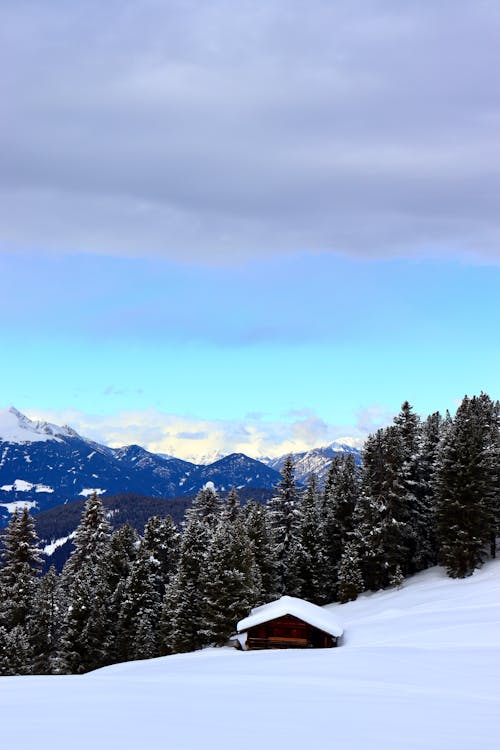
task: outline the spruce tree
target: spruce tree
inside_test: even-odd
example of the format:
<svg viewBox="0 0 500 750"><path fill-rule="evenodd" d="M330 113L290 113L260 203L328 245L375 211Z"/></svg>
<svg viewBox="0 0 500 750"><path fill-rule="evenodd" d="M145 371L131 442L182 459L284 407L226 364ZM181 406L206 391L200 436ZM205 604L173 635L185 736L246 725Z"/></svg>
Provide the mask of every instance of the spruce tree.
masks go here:
<svg viewBox="0 0 500 750"><path fill-rule="evenodd" d="M63 609L60 648L57 670L64 673L83 673L105 665L110 662L109 645L109 635L112 629L111 610L110 603L111 593L107 575L110 550L110 530L100 498L95 494L88 499L74 538L74 551L64 567L61 579L63 598Z"/></svg>
<svg viewBox="0 0 500 750"><path fill-rule="evenodd" d="M335 456L331 464L325 483L322 506L322 529L321 540L323 544L321 574L319 585L321 601L326 602L333 601L337 595L338 577L340 561L345 545L351 538L353 530L353 516L360 492L359 481L359 472L356 466L354 457L351 453Z"/></svg>
<svg viewBox="0 0 500 750"><path fill-rule="evenodd" d="M367 439L363 456L363 482L361 495L355 513L355 521L356 525L354 537L361 552L361 567L366 587L370 589L385 588L399 565L404 573L408 569L410 554L409 541L411 533L410 516L407 501L407 493L404 481L404 446L397 426L392 426L378 431Z"/></svg>
<svg viewBox="0 0 500 750"><path fill-rule="evenodd" d="M321 586L322 572L324 568L324 559L323 552L324 548L322 519L320 515L321 511L320 496L317 477L313 472L309 477L307 488L298 507L297 535L296 554L292 561L295 571L296 589L295 594L300 597L309 601L319 603L323 602Z"/></svg>
<svg viewBox="0 0 500 750"><path fill-rule="evenodd" d="M54 670L57 660L59 636L60 606L59 583L55 567L51 566L49 570L43 577L37 590L34 605L34 612L32 632L32 639L34 663L33 670L34 674L51 674Z"/></svg>
<svg viewBox="0 0 500 750"><path fill-rule="evenodd" d="M34 523L26 507L19 513L16 509L3 536L2 566L0 570L0 626L6 630L6 650L4 658L10 658L7 674L27 674L33 672L33 648L34 603L38 588L41 563L41 553L38 547L38 541L34 527Z"/></svg>
<svg viewBox="0 0 500 750"><path fill-rule="evenodd" d="M254 605L256 600L256 593L260 587L260 583L257 579L258 572L244 525L239 520L231 521L229 514L223 514L209 547L203 578L203 638L207 644L224 645L235 628L237 622L245 616Z"/></svg>
<svg viewBox="0 0 500 750"><path fill-rule="evenodd" d="M346 544L344 548L339 567L338 582L338 599L341 604L346 602L355 600L359 594L364 590L364 585L360 567L360 563L357 545L351 541Z"/></svg>
<svg viewBox="0 0 500 750"><path fill-rule="evenodd" d="M143 540L124 585L122 606L118 616L116 653L119 660L144 659L159 655L158 633L161 610L161 600L158 584L158 562Z"/></svg>
<svg viewBox="0 0 500 750"><path fill-rule="evenodd" d="M270 525L269 512L269 507L250 500L245 506L243 520L246 532L257 569L256 579L259 584L259 588L256 592L256 604L263 604L274 600L279 596L277 574L277 564L274 556L275 552Z"/></svg>
<svg viewBox="0 0 500 750"><path fill-rule="evenodd" d="M276 560L276 572L278 584L278 590L280 595L292 593L295 586L293 563L293 556L295 552L296 534L298 491L295 479L295 471L292 456L287 456L281 471L281 479L276 488L276 494L270 502L270 519L274 549L274 556Z"/></svg>
<svg viewBox="0 0 500 750"><path fill-rule="evenodd" d="M177 572L171 578L164 595L161 618L161 653L178 653L196 650L204 644L203 630L204 626L203 613L204 594L200 586L203 575L207 549L212 538L204 519L196 514L191 514L183 533L180 546L179 560Z"/></svg>
<svg viewBox="0 0 500 750"><path fill-rule="evenodd" d="M126 523L112 533L110 539L107 572L107 586L110 592L109 611L110 626L106 648L110 661L115 662L120 660L119 651L121 647L118 643L118 633L119 618L124 602L126 582L130 574L133 563L136 558L140 542L137 532L130 524Z"/></svg>
<svg viewBox="0 0 500 750"><path fill-rule="evenodd" d="M492 431L485 400L478 396L471 399L466 396L458 408L451 428L446 434L439 453L434 482L436 497L436 525L439 559L451 577L466 577L482 564L487 554L487 547L490 543L495 522L492 511L498 491L498 468L492 450Z"/></svg>
<svg viewBox="0 0 500 750"><path fill-rule="evenodd" d="M402 405L400 413L394 418L394 423L401 439L401 451L402 465L400 470L402 483L405 495L404 502L406 509L408 526L407 533L408 558L405 566L409 574L425 568L427 552L422 546L425 542L425 530L432 520L424 499L425 490L420 473L420 468L422 444L422 430L420 417L413 411L413 407L406 400Z"/></svg>
<svg viewBox="0 0 500 750"><path fill-rule="evenodd" d="M186 511L186 524L195 518L202 522L210 535L214 532L224 508L224 503L215 489L211 486L207 486L200 490L196 496L191 507Z"/></svg>
<svg viewBox="0 0 500 750"><path fill-rule="evenodd" d="M155 566L155 585L161 599L164 594L165 588L176 569L178 560L180 535L175 524L170 516L163 518L159 516L150 517L145 526L143 538L141 545L149 555Z"/></svg>

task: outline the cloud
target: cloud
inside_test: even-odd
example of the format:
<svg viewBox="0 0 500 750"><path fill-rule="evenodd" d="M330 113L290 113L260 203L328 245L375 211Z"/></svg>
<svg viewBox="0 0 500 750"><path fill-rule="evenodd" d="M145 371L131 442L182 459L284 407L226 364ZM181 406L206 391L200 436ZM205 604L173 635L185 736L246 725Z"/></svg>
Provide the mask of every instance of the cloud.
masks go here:
<svg viewBox="0 0 500 750"><path fill-rule="evenodd" d="M208 433L205 431L181 431L174 436L181 440L203 440L208 438Z"/></svg>
<svg viewBox="0 0 500 750"><path fill-rule="evenodd" d="M3 97L10 104L0 126L2 165L0 177L0 250L15 252L87 253L167 257L183 261L226 264L258 256L296 252L339 252L362 258L401 256L457 256L500 261L496 197L500 191L500 108L493 75L498 68L499 9L495 4L445 0L432 3L311 0L306 6L297 0L190 2L143 0L60 4L59 0L5 0L0 7L0 57Z"/></svg>
<svg viewBox="0 0 500 750"><path fill-rule="evenodd" d="M357 438L366 438L366 432L353 425L339 425L328 423L316 415L289 421L273 421L260 418L240 420L210 420L189 416L169 414L153 409L143 411L129 410L106 416L84 413L77 410L50 410L28 409L29 418L43 419L58 424L68 424L84 436L114 447L130 444L138 444L153 452L169 454L190 460L217 451L224 453L241 452L251 456L278 456L293 452L305 451L328 443L344 435Z"/></svg>
<svg viewBox="0 0 500 750"><path fill-rule="evenodd" d="M369 406L363 407L356 411L356 429L363 434L369 434L374 432L380 428L386 426L391 423L394 417L394 413L386 407L379 405L373 405Z"/></svg>

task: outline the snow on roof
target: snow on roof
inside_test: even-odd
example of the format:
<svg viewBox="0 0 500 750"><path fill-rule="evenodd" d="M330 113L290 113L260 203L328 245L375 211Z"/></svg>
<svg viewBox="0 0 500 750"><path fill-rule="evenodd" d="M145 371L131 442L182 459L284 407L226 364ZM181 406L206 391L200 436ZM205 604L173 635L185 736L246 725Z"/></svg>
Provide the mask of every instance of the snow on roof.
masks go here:
<svg viewBox="0 0 500 750"><path fill-rule="evenodd" d="M242 632L252 627L286 615L292 615L333 636L338 637L342 635L343 628L339 621L328 611L316 605L301 599L289 596L284 596L275 601L252 609L250 615L242 620L237 625L237 631Z"/></svg>

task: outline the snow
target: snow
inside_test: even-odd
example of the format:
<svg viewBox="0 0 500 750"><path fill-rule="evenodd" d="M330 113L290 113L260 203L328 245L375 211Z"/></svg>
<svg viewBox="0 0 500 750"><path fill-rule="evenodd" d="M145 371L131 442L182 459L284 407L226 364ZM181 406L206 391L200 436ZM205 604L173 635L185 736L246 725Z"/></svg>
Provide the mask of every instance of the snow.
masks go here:
<svg viewBox="0 0 500 750"><path fill-rule="evenodd" d="M16 509L21 510L25 508L32 509L37 507L37 503L34 501L25 501L19 500L21 501L17 501L8 503L0 503L0 507L5 508L10 514L14 513Z"/></svg>
<svg viewBox="0 0 500 750"><path fill-rule="evenodd" d="M3 746L29 750L37 747L64 750L110 750L164 749L271 750L283 747L292 750L327 747L360 750L498 750L500 730L500 560L496 560L467 580L448 580L439 568L428 571L407 582L399 589L364 596L355 602L327 607L346 627L341 647L333 649L241 652L226 648L112 666L84 676L28 677L0 677L0 722Z"/></svg>
<svg viewBox="0 0 500 750"><path fill-rule="evenodd" d="M65 544L68 540L73 539L76 533L74 530L72 533L67 536L59 538L54 540L43 548L43 553L48 556L51 556L57 548Z"/></svg>
<svg viewBox="0 0 500 750"><path fill-rule="evenodd" d="M362 450L365 442L365 438L359 438L346 436L344 437L339 437L326 446L331 448L337 452L348 452L353 449L356 450Z"/></svg>
<svg viewBox="0 0 500 750"><path fill-rule="evenodd" d="M104 494L106 491L105 489L95 488L85 488L78 494L81 496L87 497L93 495L93 494L100 495Z"/></svg>
<svg viewBox="0 0 500 750"><path fill-rule="evenodd" d="M8 485L8 484L0 486L0 490L8 492L12 491L19 492L26 492L30 491L34 489L36 493L42 492L49 493L53 493L54 489L46 485L40 484L34 484L22 479L16 479L13 484Z"/></svg>
<svg viewBox="0 0 500 750"><path fill-rule="evenodd" d="M77 435L70 428L62 427L42 421L35 421L31 420L13 407L6 409L0 409L0 441L20 444L32 442L44 442L50 440L55 440L60 441L62 437L71 437Z"/></svg>
<svg viewBox="0 0 500 750"><path fill-rule="evenodd" d="M342 635L343 629L337 617L331 612L327 611L323 608L298 598L289 596L284 596L277 600L253 609L249 616L237 623L237 631L241 632L260 624L287 615L292 615L333 636L338 637Z"/></svg>
<svg viewBox="0 0 500 750"><path fill-rule="evenodd" d="M226 457L228 454L223 452L219 450L214 450L201 454L191 454L186 457L183 457L183 460L199 465L210 465Z"/></svg>

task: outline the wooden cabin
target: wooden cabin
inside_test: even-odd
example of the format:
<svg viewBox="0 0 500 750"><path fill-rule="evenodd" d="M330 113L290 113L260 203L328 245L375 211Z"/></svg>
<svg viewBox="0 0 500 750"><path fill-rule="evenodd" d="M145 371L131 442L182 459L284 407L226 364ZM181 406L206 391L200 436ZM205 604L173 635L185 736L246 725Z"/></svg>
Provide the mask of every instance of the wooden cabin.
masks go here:
<svg viewBox="0 0 500 750"><path fill-rule="evenodd" d="M238 623L236 635L234 639L243 650L283 648L328 648L335 647L344 630L338 621L328 610L295 597L284 596L275 601L252 610L249 616Z"/></svg>

